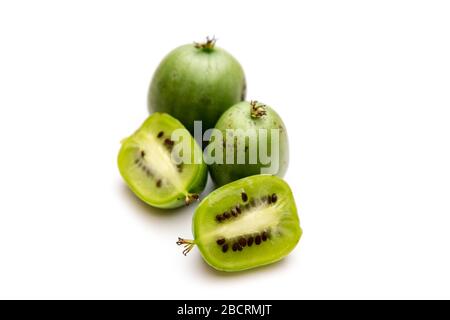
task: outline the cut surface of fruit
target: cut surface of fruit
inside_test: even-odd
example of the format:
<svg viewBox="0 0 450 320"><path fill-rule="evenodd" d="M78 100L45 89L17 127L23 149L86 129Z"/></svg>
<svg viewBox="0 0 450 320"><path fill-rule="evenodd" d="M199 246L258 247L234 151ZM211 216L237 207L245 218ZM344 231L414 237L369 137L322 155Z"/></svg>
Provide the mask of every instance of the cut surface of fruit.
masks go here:
<svg viewBox="0 0 450 320"><path fill-rule="evenodd" d="M271 263L280 260L292 251L298 242L302 234L294 198L288 185L281 179L275 176L265 175L257 175L238 180L214 191L201 202L195 213L193 220L193 231L195 240L191 242L181 239L178 243L188 245L186 254L195 242L198 247L204 259L214 268L225 271L239 271Z"/></svg>
<svg viewBox="0 0 450 320"><path fill-rule="evenodd" d="M118 164L120 173L132 191L145 202L153 206L163 208L173 208L188 204L194 200L198 199L198 195L204 188L207 176L206 167L202 159L198 157L199 163L195 163L194 158L195 151L201 155L201 150L189 133L178 120L164 113L155 113L149 117L135 133L123 141L118 157ZM191 148L191 162L178 164L173 160L172 153L176 143L184 143L183 139L190 139L187 143ZM175 129L184 132L180 140L176 142L172 140L172 134Z"/></svg>

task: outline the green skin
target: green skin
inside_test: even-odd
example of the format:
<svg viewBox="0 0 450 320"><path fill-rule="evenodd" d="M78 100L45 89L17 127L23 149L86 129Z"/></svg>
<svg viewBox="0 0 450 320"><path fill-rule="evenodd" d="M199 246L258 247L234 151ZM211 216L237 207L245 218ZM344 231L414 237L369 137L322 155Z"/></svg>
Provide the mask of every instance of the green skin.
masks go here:
<svg viewBox="0 0 450 320"><path fill-rule="evenodd" d="M269 134L267 139L268 143L268 151L279 149L279 163L278 170L273 172L264 172L283 177L288 167L289 156L289 152L287 132L284 123L277 113L271 107L258 103L257 106L267 114L258 116L253 113L251 103L243 101L237 104L228 109L220 118L215 128L221 131L223 136L226 136L226 129L240 129L244 130L253 129L267 129ZM225 164L225 147L221 141L215 141L213 138L208 148L218 148L222 147L224 156L223 164L218 164L214 163L209 166L209 171L213 180L217 186L222 186L233 181L249 176L261 174L261 169L270 166L262 164L258 153L257 164L249 164L249 151L246 151L246 164L238 164L236 160L233 164ZM279 143L272 146L271 139L270 129L279 129ZM248 147L250 142L241 133L236 136L244 138L240 141L245 141L245 146ZM235 151L237 146L236 144L237 138L234 144Z"/></svg>
<svg viewBox="0 0 450 320"><path fill-rule="evenodd" d="M245 99L246 91L246 84L244 72L238 61L226 51L214 46L215 41L208 40L206 44L189 44L176 48L165 57L155 72L148 93L148 105L150 112L165 112L180 120L189 131L194 135L194 120L202 120L203 131L213 127L223 112L228 108L236 103Z"/></svg>
<svg viewBox="0 0 450 320"><path fill-rule="evenodd" d="M201 149L193 138L179 121L167 114L161 113L154 113L130 136L122 141L122 145L118 155L118 167L121 174L130 189L143 201L152 206L165 209L181 207L196 200L205 187L207 179L207 168L201 156L201 163L184 164L182 172L177 172L176 165L171 163L170 152L164 148L164 140L170 137L174 130L180 129L185 131L192 148L201 154ZM136 162L137 157L141 163L153 171L153 176L149 177ZM163 137L157 138L160 132L166 133ZM158 179L162 181L161 186L157 186ZM146 157L140 157L143 150Z"/></svg>
<svg viewBox="0 0 450 320"><path fill-rule="evenodd" d="M286 256L295 248L301 237L302 232L294 198L291 190L287 183L275 176L265 175L257 175L235 181L212 192L198 205L193 217L193 228L194 240L179 239L177 244L185 246L185 255L196 245L205 261L214 268L221 271L232 272L249 269L279 261ZM278 201L269 205L260 203L253 206L251 210L243 211L240 215L218 222L215 216L238 205L242 208L251 201L275 193ZM244 246L242 251L234 251L231 247L236 238L247 234L254 235L270 227L272 231L270 238L258 245ZM217 244L217 239L226 239L229 247L227 251L223 253L222 246ZM247 202L241 197L243 191L249 196Z"/></svg>

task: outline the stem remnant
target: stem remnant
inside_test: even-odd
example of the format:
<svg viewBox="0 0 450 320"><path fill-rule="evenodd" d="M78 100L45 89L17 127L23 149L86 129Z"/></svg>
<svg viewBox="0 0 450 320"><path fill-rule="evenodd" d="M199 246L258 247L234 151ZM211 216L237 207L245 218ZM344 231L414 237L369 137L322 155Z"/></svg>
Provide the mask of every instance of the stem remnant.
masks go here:
<svg viewBox="0 0 450 320"><path fill-rule="evenodd" d="M201 43L195 42L194 43L195 48L201 49L212 50L214 47L217 41L217 40L214 35L211 39L209 36L206 38L206 42Z"/></svg>
<svg viewBox="0 0 450 320"><path fill-rule="evenodd" d="M194 193L192 194L190 193L186 195L185 200L185 205L187 206L195 201L197 201L199 199L199 195Z"/></svg>
<svg viewBox="0 0 450 320"><path fill-rule="evenodd" d="M267 114L266 107L267 106L263 104L258 102L259 101L252 101L250 102L251 108L251 117L254 118L260 118L265 115Z"/></svg>
<svg viewBox="0 0 450 320"><path fill-rule="evenodd" d="M185 239L179 237L177 242L175 243L178 245L182 245L184 246L183 255L185 255L185 256L192 250L195 245L195 243L193 240L189 240Z"/></svg>

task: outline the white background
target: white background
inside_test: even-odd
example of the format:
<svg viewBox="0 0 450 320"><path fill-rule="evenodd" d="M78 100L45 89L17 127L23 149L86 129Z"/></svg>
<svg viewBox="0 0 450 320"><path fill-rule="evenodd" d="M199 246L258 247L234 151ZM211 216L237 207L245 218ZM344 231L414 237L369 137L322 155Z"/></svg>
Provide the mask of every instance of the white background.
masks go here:
<svg viewBox="0 0 450 320"><path fill-rule="evenodd" d="M227 1L1 1L0 11L0 298L256 298L450 298L450 5L449 1ZM223 274L212 270L204 263L196 249L186 258L175 244L178 236L190 237L193 207L173 212L152 209L135 198L124 185L115 164L120 140L134 131L147 116L146 95L152 73L163 56L175 47L216 34L219 45L233 54L244 66L248 81L248 97L274 106L286 123L290 138L291 160L286 179L295 193L304 234L299 245L286 260L271 266L236 274Z"/></svg>

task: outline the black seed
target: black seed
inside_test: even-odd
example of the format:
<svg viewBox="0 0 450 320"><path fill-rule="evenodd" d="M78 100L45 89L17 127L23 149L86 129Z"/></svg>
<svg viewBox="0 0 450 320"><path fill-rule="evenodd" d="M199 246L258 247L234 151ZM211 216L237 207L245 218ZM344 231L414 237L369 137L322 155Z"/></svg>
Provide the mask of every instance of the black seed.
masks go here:
<svg viewBox="0 0 450 320"><path fill-rule="evenodd" d="M218 245L223 245L225 243L225 239L224 238L220 238L222 239L219 239L216 241Z"/></svg>
<svg viewBox="0 0 450 320"><path fill-rule="evenodd" d="M261 238L258 234L255 238L255 244L258 245L261 243Z"/></svg>
<svg viewBox="0 0 450 320"><path fill-rule="evenodd" d="M267 201L268 199L268 197L267 196L263 196L261 199L261 200L263 203Z"/></svg>
<svg viewBox="0 0 450 320"><path fill-rule="evenodd" d="M255 206L255 201L253 198L250 202L250 206L253 206L251 207Z"/></svg>
<svg viewBox="0 0 450 320"><path fill-rule="evenodd" d="M274 204L275 202L276 204L277 199L277 195L274 193L273 195L272 193L271 200Z"/></svg>
<svg viewBox="0 0 450 320"><path fill-rule="evenodd" d="M174 145L174 141L170 140L171 139L166 138L164 141L165 144L169 146L173 146Z"/></svg>
<svg viewBox="0 0 450 320"><path fill-rule="evenodd" d="M222 215L218 215L217 214L216 219L218 222L222 222L223 218Z"/></svg>
<svg viewBox="0 0 450 320"><path fill-rule="evenodd" d="M243 248L239 245L238 246L238 250L241 251L242 251Z"/></svg>
<svg viewBox="0 0 450 320"><path fill-rule="evenodd" d="M239 206L236 207L236 212L239 214L241 214L241 210Z"/></svg>
<svg viewBox="0 0 450 320"><path fill-rule="evenodd" d="M231 210L231 215L234 217L238 216L237 215L237 211L234 209Z"/></svg>
<svg viewBox="0 0 450 320"><path fill-rule="evenodd" d="M159 138L161 138L164 134L164 132L162 131L160 131L157 136Z"/></svg>
<svg viewBox="0 0 450 320"><path fill-rule="evenodd" d="M162 182L159 178L156 183L156 185L159 189L161 186Z"/></svg>
<svg viewBox="0 0 450 320"><path fill-rule="evenodd" d="M270 194L268 197L268 203L271 204L272 202L272 198Z"/></svg>
<svg viewBox="0 0 450 320"><path fill-rule="evenodd" d="M232 247L233 252L234 251L238 250L238 244L236 243L234 243Z"/></svg>
<svg viewBox="0 0 450 320"><path fill-rule="evenodd" d="M245 247L247 243L246 239L242 237L240 237L238 241L239 241L240 246Z"/></svg>
<svg viewBox="0 0 450 320"><path fill-rule="evenodd" d="M223 217L226 219L230 218L230 213L229 212L225 212L224 214L223 212Z"/></svg>
<svg viewBox="0 0 450 320"><path fill-rule="evenodd" d="M243 201L246 202L247 202L248 198L247 194L244 192L242 192L241 196Z"/></svg>
<svg viewBox="0 0 450 320"><path fill-rule="evenodd" d="M145 156L145 151L141 151L141 157L144 158Z"/></svg>
<svg viewBox="0 0 450 320"><path fill-rule="evenodd" d="M247 245L250 247L251 245L252 247L253 241L254 240L252 236L250 236L247 241Z"/></svg>
<svg viewBox="0 0 450 320"><path fill-rule="evenodd" d="M263 241L266 241L267 239L267 234L265 231L263 232L261 237Z"/></svg>
<svg viewBox="0 0 450 320"><path fill-rule="evenodd" d="M228 244L225 244L222 246L222 250L224 253L228 251Z"/></svg>

